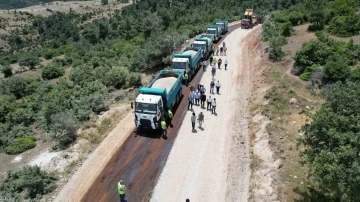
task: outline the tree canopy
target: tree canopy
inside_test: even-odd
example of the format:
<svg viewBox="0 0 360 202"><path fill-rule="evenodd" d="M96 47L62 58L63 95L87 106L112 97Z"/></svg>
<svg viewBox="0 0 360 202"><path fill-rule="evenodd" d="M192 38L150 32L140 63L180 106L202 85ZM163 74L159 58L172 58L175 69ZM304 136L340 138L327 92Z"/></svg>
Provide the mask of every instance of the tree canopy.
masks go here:
<svg viewBox="0 0 360 202"><path fill-rule="evenodd" d="M312 122L304 126L305 134L303 140L306 146L306 158L311 176L318 182L321 190L328 197L328 201L357 201L360 197L359 188L360 190L360 138L360 105L359 101L360 97L359 83L355 82L350 82L342 83L338 82L330 87L325 96L326 101L313 117Z"/></svg>

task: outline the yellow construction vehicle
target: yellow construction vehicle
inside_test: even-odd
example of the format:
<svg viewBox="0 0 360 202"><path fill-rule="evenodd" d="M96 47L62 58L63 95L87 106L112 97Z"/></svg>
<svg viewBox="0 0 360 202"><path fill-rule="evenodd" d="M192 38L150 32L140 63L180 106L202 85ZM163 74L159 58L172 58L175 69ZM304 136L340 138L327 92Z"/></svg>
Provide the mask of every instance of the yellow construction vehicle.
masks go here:
<svg viewBox="0 0 360 202"><path fill-rule="evenodd" d="M254 9L247 9L245 10L244 19L243 18L241 22L241 26L242 30L243 28L247 29L252 28L252 27L257 25L258 24L258 20L256 16L254 15L253 10Z"/></svg>

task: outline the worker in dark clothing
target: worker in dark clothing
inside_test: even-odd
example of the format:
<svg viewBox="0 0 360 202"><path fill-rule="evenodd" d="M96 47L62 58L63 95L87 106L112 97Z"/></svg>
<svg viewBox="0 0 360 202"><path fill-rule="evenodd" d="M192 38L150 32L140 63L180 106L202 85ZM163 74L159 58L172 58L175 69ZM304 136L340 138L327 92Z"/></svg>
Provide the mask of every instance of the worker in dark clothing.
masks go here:
<svg viewBox="0 0 360 202"><path fill-rule="evenodd" d="M214 94L215 81L214 83L213 79L210 84L210 93Z"/></svg>
<svg viewBox="0 0 360 202"><path fill-rule="evenodd" d="M210 60L210 65L211 65L213 61L213 57L211 56L209 60Z"/></svg>
<svg viewBox="0 0 360 202"><path fill-rule="evenodd" d="M205 108L204 105L205 105L206 97L205 93L202 93L201 96L201 107L204 108Z"/></svg>
<svg viewBox="0 0 360 202"><path fill-rule="evenodd" d="M220 47L220 54L222 57L223 53L223 47Z"/></svg>
<svg viewBox="0 0 360 202"><path fill-rule="evenodd" d="M218 69L221 69L222 60L223 59L219 58L218 63Z"/></svg>
<svg viewBox="0 0 360 202"><path fill-rule="evenodd" d="M192 109L190 110L194 109L192 108L193 106L193 102L194 98L192 93L190 93L188 97L188 110Z"/></svg>

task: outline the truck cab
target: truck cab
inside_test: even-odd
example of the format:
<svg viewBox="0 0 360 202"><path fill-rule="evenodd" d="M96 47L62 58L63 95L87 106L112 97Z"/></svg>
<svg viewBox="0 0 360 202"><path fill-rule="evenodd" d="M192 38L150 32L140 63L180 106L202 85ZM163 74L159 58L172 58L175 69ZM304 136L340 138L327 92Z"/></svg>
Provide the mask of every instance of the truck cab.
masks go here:
<svg viewBox="0 0 360 202"><path fill-rule="evenodd" d="M217 41L219 37L217 36L219 36L218 29L216 28L207 28L206 33L207 34L213 34L215 38L214 41Z"/></svg>
<svg viewBox="0 0 360 202"><path fill-rule="evenodd" d="M173 58L172 63L172 68L173 70L182 71L180 72L184 73L185 69L188 73L190 69L189 68L189 63L190 63L188 58L175 58L177 57Z"/></svg>
<svg viewBox="0 0 360 202"><path fill-rule="evenodd" d="M140 128L155 129L159 129L160 127L160 122L163 115L164 109L162 97L157 95L139 94L134 103L135 123L136 127Z"/></svg>
<svg viewBox="0 0 360 202"><path fill-rule="evenodd" d="M208 51L210 50L207 50L207 43L204 41L197 41L195 40L192 45L193 47L197 47L202 49L204 52L204 57L207 58L208 56Z"/></svg>

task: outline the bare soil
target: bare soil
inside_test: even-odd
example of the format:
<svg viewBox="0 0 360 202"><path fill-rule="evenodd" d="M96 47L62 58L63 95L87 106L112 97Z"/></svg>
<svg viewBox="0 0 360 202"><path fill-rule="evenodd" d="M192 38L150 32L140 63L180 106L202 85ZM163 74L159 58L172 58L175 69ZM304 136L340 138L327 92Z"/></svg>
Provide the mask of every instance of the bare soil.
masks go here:
<svg viewBox="0 0 360 202"><path fill-rule="evenodd" d="M302 159L299 154L303 148L297 146L297 139L302 135L299 131L300 127L310 121L310 114L314 113L322 102L320 97L311 94L307 88L308 83L303 81L290 73L294 62L292 58L297 51L301 49L303 43L317 38L314 34L306 31L308 25L302 25L295 28L297 34L288 38L288 43L283 48L287 55L282 61L274 63L268 60L268 54L263 52L268 43L262 43L262 58L261 67L255 76L258 79L255 85L252 99L250 131L253 146L252 151L252 167L253 169L251 187L252 191L250 201L291 201L301 198L301 190L305 190L309 183L306 178L306 167L301 164ZM297 98L296 104L289 104L290 98Z"/></svg>

